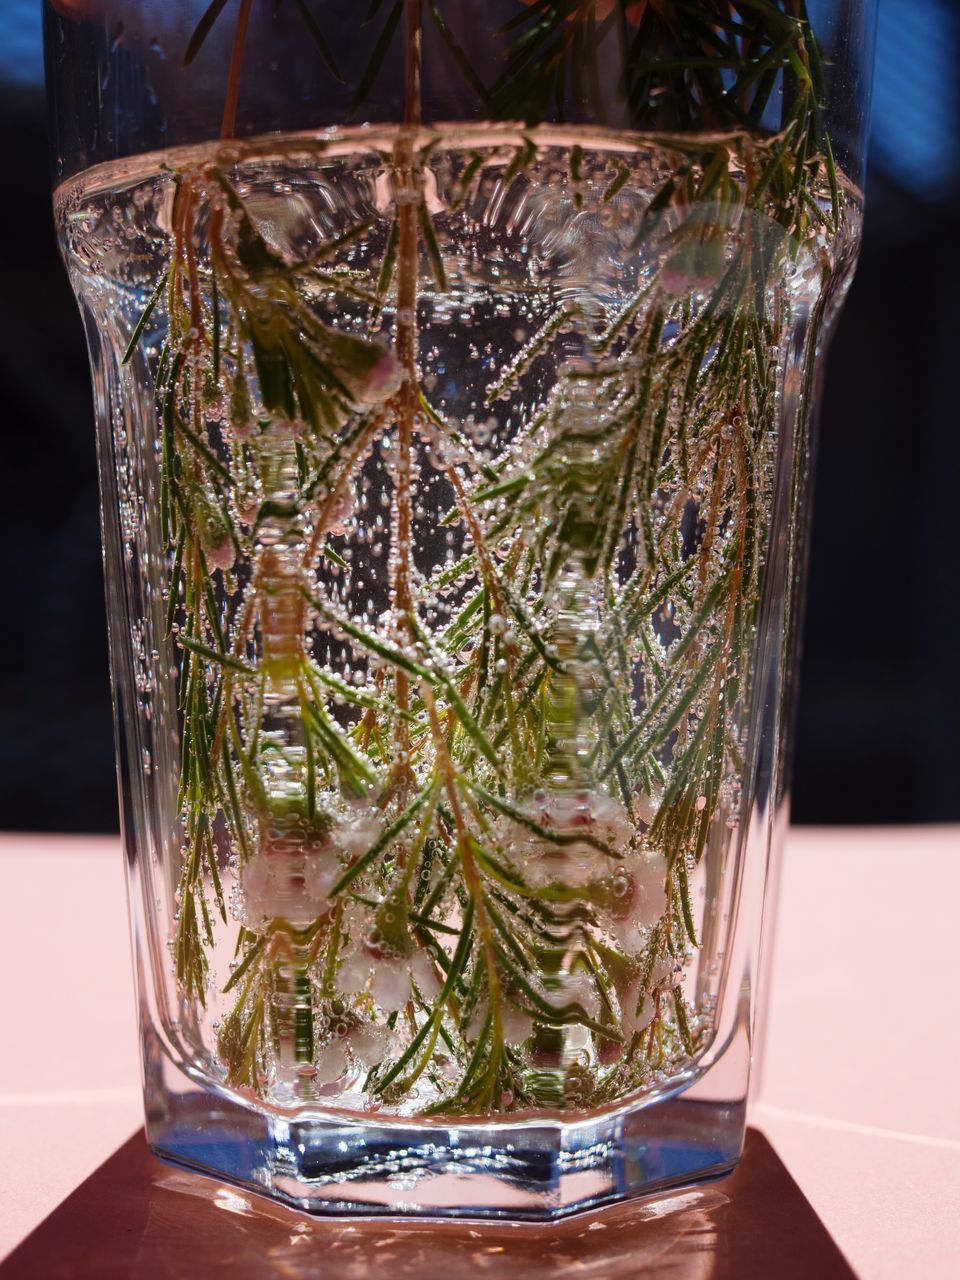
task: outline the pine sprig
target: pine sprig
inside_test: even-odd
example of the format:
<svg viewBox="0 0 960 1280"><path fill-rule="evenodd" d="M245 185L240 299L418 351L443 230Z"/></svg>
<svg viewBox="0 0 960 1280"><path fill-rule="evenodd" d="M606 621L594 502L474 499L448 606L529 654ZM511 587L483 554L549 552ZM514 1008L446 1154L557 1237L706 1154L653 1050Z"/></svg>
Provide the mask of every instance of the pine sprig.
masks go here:
<svg viewBox="0 0 960 1280"><path fill-rule="evenodd" d="M160 442L160 519L171 555L165 629L179 664L181 877L173 961L183 1001L204 1005L228 917L223 842L230 843L241 926L216 1046L228 1083L268 1095L284 1071L307 1101L322 1063L333 1058L387 1105L404 1107L423 1089L426 1112L474 1114L523 1106L596 1107L701 1052L706 1022L675 981L702 941L689 878L741 789L744 726L772 505L769 450L777 432L779 361L790 314L777 285L805 239L840 229L843 193L822 124L822 65L803 7L760 0L677 0L672 6L531 0L504 26L505 68L489 88L479 79L442 0L373 2L370 54L353 105L360 112L397 43L408 62L424 16L491 119L522 119L510 145L466 155L441 216L425 194L438 140L406 130L384 162L404 199L385 227L379 259L357 268L378 221L367 216L298 260L280 251L232 173L216 165L175 175L170 260L145 301L122 361L127 365L155 329L164 335L156 376ZM517 425L512 442L488 459L432 405L416 359L417 300L450 292L459 265L442 218L470 220L481 182L491 176L504 193L536 186L545 134L535 124L587 114L592 121L678 131L660 139L671 172L643 197L630 248L645 264L632 295L603 312L567 302L544 309L532 335L488 377L487 405ZM391 603L380 619L350 611L356 559L337 534L377 443L391 443ZM424 494L411 459L423 447L455 449L440 469L460 550L430 575L415 566L411 514ZM600 165L579 145L569 150L561 198L574 215L636 199L633 168L619 155ZM651 859L660 859L663 912L631 940L631 903ZM192 62L227 6L218 0L206 9L186 51ZM332 75L339 65L305 0L293 0ZM589 1064L563 1065L570 1027L592 1047ZM351 305L363 308L356 324L330 320ZM544 372L554 376L546 394L530 394ZM601 71L616 50L619 82ZM381 985L399 973L402 999ZM590 359L566 360L573 339Z"/></svg>

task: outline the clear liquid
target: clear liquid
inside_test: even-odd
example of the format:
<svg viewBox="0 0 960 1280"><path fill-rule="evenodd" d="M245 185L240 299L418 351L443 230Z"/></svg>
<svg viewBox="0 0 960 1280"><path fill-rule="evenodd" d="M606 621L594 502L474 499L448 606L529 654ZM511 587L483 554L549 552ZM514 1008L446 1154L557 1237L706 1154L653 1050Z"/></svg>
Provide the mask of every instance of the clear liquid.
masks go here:
<svg viewBox="0 0 960 1280"><path fill-rule="evenodd" d="M857 236L854 203L834 226L829 191L812 193L819 212L798 240L750 190L768 145L746 139L704 139L730 153L721 197L656 204L666 182L699 166L664 140L479 129L449 135L357 132L193 149L100 169L58 193L62 245L113 395L112 446L122 538L142 594L131 603L129 660L138 690L134 718L170 890L171 1022L209 1075L272 1105L472 1114L595 1109L690 1070L709 1044L735 885L740 816L751 786L749 729L781 435L810 354L802 335L847 268ZM152 297L157 297L126 364L120 363Z"/></svg>

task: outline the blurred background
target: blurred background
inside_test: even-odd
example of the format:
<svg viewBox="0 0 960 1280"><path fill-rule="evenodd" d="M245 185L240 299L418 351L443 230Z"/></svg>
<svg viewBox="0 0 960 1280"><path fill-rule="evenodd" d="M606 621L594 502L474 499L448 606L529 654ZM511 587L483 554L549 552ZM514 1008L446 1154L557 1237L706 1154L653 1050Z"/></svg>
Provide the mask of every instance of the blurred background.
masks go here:
<svg viewBox="0 0 960 1280"><path fill-rule="evenodd" d="M881 0L866 227L861 263L832 348L826 379L794 768L793 819L801 823L934 822L960 819L960 579L956 555L960 437L955 399L960 287L960 0ZM118 828L90 386L80 321L54 243L42 77L39 0L2 0L0 7L0 96L4 165L0 208L0 394L5 417L3 618L0 634L0 829L107 832Z"/></svg>

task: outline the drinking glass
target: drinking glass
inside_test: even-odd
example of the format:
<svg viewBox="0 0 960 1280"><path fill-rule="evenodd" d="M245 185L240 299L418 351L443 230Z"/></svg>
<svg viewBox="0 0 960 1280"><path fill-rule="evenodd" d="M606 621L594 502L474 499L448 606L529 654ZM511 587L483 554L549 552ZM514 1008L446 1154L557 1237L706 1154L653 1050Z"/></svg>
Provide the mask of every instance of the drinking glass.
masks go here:
<svg viewBox="0 0 960 1280"><path fill-rule="evenodd" d="M120 791L138 993L148 1139L158 1155L312 1211L545 1219L722 1174L740 1157L754 1033L764 880L787 817L787 743L805 560L815 406L824 351L859 248L873 5L852 0L376 0L368 7L335 0L47 0L45 29L60 244L86 327L95 393Z"/></svg>

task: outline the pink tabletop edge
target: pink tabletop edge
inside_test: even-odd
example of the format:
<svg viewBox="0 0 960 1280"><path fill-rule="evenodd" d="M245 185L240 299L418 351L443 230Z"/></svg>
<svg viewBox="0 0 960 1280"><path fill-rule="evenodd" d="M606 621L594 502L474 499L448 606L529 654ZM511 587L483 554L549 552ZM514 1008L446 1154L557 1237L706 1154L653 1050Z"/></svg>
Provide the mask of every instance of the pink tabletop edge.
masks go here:
<svg viewBox="0 0 960 1280"><path fill-rule="evenodd" d="M773 955L761 1086L751 1121L767 1134L862 1280L892 1280L907 1275L939 1280L956 1276L955 1215L960 1199L960 1103L954 1090L937 1087L938 1066L960 1058L960 1022L944 1013L955 1005L954 908L960 897L960 827L862 829L794 828L788 834ZM7 1169L17 1169L0 1204L0 1257L4 1256L141 1123L133 993L120 846L114 837L0 835L6 893L0 899L0 1002L7 1028L20 1028L10 1051L0 1056L0 1147ZM57 993L55 1019L37 993ZM56 1150L56 1161L35 1154Z"/></svg>

